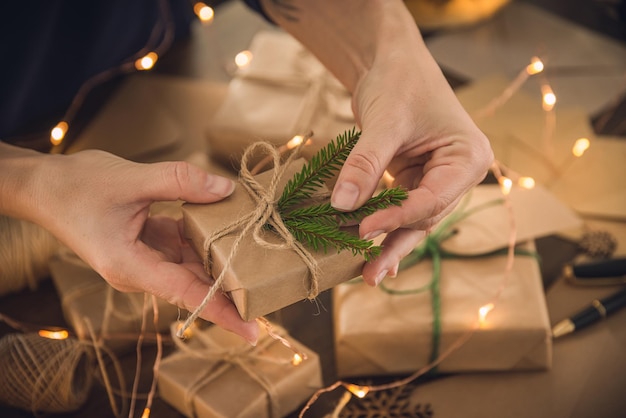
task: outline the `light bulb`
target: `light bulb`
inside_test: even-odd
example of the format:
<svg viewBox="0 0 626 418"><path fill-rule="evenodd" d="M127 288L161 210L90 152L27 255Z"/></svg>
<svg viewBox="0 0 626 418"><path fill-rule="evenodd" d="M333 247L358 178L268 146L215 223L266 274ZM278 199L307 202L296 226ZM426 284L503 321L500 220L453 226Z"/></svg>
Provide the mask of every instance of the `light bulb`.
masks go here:
<svg viewBox="0 0 626 418"><path fill-rule="evenodd" d="M135 61L135 66L137 70L142 71L150 70L154 66L158 59L158 55L154 52L149 52L149 53Z"/></svg>
<svg viewBox="0 0 626 418"><path fill-rule="evenodd" d="M253 54L249 51L245 50L240 52L235 56L235 63L238 68L241 68L246 66L250 63L253 58Z"/></svg>
<svg viewBox="0 0 626 418"><path fill-rule="evenodd" d="M62 142L69 127L68 123L64 121L60 121L51 131L50 136L50 140L53 145L57 145Z"/></svg>
<svg viewBox="0 0 626 418"><path fill-rule="evenodd" d="M530 75L538 74L544 70L544 65L542 61L537 57L533 57L531 60L531 64L529 64L526 68L526 72Z"/></svg>
<svg viewBox="0 0 626 418"><path fill-rule="evenodd" d="M518 181L518 184L522 187L526 189L531 189L535 187L535 180L531 177L520 177Z"/></svg>
<svg viewBox="0 0 626 418"><path fill-rule="evenodd" d="M62 330L50 330L42 329L38 331L38 335L44 338L59 340L67 339L69 336L69 332L66 330L60 329Z"/></svg>
<svg viewBox="0 0 626 418"><path fill-rule="evenodd" d="M573 155L577 157L581 157L584 153L590 146L590 142L588 138L580 138L576 140L572 150Z"/></svg>
<svg viewBox="0 0 626 418"><path fill-rule="evenodd" d="M206 4L201 2L195 3L193 8L195 13L199 19L203 24L209 23L213 20L214 16L214 10Z"/></svg>

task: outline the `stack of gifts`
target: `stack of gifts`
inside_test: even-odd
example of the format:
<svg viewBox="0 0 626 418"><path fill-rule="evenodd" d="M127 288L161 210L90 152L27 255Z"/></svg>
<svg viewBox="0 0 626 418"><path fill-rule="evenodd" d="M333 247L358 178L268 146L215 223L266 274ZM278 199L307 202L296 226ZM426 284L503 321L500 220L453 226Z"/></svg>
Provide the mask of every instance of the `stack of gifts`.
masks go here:
<svg viewBox="0 0 626 418"><path fill-rule="evenodd" d="M145 316L145 333L167 332L172 321L176 320L179 314L178 308L162 300L157 300L158 320L156 326L154 323L152 299L141 293L122 293L112 288L104 279L69 250L62 250L52 258L50 263L51 277L60 299L64 317L79 339L85 341L96 341L117 353L124 353L135 348L142 329L142 321Z"/></svg>
<svg viewBox="0 0 626 418"><path fill-rule="evenodd" d="M190 327L184 341L175 337L178 349L162 361L159 372L158 385L161 398L188 417L260 417L275 418L285 416L306 401L322 384L321 370L318 355L291 337L277 325L270 324L263 331L256 346L252 346L239 337L216 326L210 326L203 329L197 326ZM288 348L282 341L287 341Z"/></svg>
<svg viewBox="0 0 626 418"><path fill-rule="evenodd" d="M351 104L351 96L332 74L328 72L317 59L290 35L279 31L261 31L255 35L250 46L251 60L246 66L239 68L230 82L225 100L211 120L207 132L207 140L212 158L228 165L237 165L244 151L253 141L264 140L278 146L287 143L293 136L313 131L315 141L325 144L337 134L350 128L355 124Z"/></svg>
<svg viewBox="0 0 626 418"><path fill-rule="evenodd" d="M486 185L475 188L464 205L442 222L423 244L404 260L397 278L387 278L378 289L359 282L341 284L333 289L333 310L337 372L340 378L413 373L425 367L436 366L438 371L447 372L548 369L551 364L551 334L538 261L534 253L533 239L580 225L579 219L549 193L538 187L532 190L514 189L510 196L513 212L512 221L498 185ZM507 247L512 233L516 233L517 243L512 266L508 268Z"/></svg>

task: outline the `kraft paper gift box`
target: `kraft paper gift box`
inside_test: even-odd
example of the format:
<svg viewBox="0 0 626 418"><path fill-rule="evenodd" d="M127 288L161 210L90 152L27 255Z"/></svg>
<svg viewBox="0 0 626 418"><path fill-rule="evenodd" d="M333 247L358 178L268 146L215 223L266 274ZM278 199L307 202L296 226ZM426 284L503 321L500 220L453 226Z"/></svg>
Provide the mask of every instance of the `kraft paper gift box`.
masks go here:
<svg viewBox="0 0 626 418"><path fill-rule="evenodd" d="M492 251L506 247L510 221L504 204L486 204L498 197L498 186L477 186L467 207L457 210L473 210L472 215L450 225L457 233L440 244L441 249L460 256L441 259L438 300L433 301L434 294L428 288L416 291L429 285L433 279L433 262L428 257L399 272L397 278L386 278L382 285L387 288L408 292L408 294L391 294L363 283L346 283L333 288L335 347L338 376L347 377L404 374L414 372L429 364L433 355L443 353L469 334L469 339L436 365L441 372L547 369L551 366L551 335L538 262L532 254L533 242L518 242L518 248L527 251L515 256L511 272L505 275L507 255L489 255ZM527 240L579 225L579 219L550 194L539 188L535 190L514 190L510 197L519 239ZM491 303L495 305L477 329L479 308ZM433 311L433 302L439 302L440 312ZM440 324L440 332L432 328L437 320ZM440 343L437 351L433 346L437 339Z"/></svg>
<svg viewBox="0 0 626 418"><path fill-rule="evenodd" d="M157 301L159 317L156 329L153 320L153 307L150 297L144 302L144 293L123 293L114 289L97 273L70 251L63 249L53 257L50 263L51 277L60 299L64 317L79 339L91 341L93 337L107 347L117 353L123 353L134 349L141 331L142 317L146 309L146 333L166 332L171 324L179 315L178 308L161 299Z"/></svg>
<svg viewBox="0 0 626 418"><path fill-rule="evenodd" d="M350 94L322 65L318 60L290 35L279 31L261 31L255 35L249 49L252 55L251 62L238 70L229 84L225 100L211 120L207 130L207 139L210 155L215 159L232 166L238 167L238 162L247 146L260 139L278 146L285 144L294 136L313 131L315 142L327 143L338 132L342 132L355 125Z"/></svg>
<svg viewBox="0 0 626 418"><path fill-rule="evenodd" d="M211 326L204 329L192 328L191 336L186 340L176 340L179 349L164 359L160 365L158 383L160 397L187 417L210 418L252 417L257 418L276 418L285 416L305 402L322 384L321 370L318 355L288 335L285 330L276 325L271 325L274 332L287 340L298 354L307 357L298 364L292 363L295 353L267 334L264 330L256 346L252 346L240 337L216 326Z"/></svg>
<svg viewBox="0 0 626 418"><path fill-rule="evenodd" d="M305 263L292 249L272 249L264 248L257 244L250 230L241 241L230 265L225 274L222 289L232 300L244 320L250 320L271 313L308 297L312 287L311 276ZM241 185L237 183L233 194L224 200L206 205L185 203L182 208L183 214L184 233L197 253L202 257L213 278L218 278L228 258L239 231L222 237L213 242L207 252L206 246L207 239L216 231L221 230L254 210L256 204ZM320 292L360 275L364 262L362 257L355 256L349 251L337 252L331 248L328 252L309 250L318 265L320 273L317 285ZM290 165L278 185L276 195L280 195L286 183L305 164L301 158ZM280 238L273 232L267 229L261 231L262 237L272 244L281 244ZM256 176L259 183L266 186L269 182L273 171L269 171ZM357 227L351 227L345 229L358 236Z"/></svg>

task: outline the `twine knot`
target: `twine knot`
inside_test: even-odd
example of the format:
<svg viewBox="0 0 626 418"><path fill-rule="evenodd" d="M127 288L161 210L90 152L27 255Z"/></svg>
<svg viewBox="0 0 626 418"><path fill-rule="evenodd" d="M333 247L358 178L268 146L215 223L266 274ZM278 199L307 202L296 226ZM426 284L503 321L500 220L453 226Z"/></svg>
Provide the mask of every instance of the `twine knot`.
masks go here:
<svg viewBox="0 0 626 418"><path fill-rule="evenodd" d="M199 316L209 302L222 287L226 275L242 241L250 231L254 240L260 247L276 250L293 250L301 259L307 267L310 274L310 283L307 298L314 299L319 293L319 283L320 273L318 263L304 245L295 239L284 223L277 206L277 192L278 186L287 168L298 155L299 147L292 152L285 162L281 164L281 156L277 149L268 143L263 141L254 143L247 148L242 156L239 182L255 203L255 209L237 220L210 235L205 241L204 248L205 270L211 275L211 246L219 239L230 234L237 233L230 252L218 277L202 302L187 319L177 334L179 338ZM256 180L248 168L248 161L257 149L264 151L272 158L274 168L270 183L265 187ZM267 241L262 232L268 225L280 239L279 243ZM312 134L308 134L300 144L304 144Z"/></svg>

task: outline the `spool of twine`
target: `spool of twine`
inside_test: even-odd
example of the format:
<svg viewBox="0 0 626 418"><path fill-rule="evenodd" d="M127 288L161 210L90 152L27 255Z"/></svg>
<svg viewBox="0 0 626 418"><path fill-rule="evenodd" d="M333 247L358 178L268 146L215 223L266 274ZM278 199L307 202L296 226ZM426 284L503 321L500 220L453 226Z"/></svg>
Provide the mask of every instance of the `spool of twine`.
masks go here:
<svg viewBox="0 0 626 418"><path fill-rule="evenodd" d="M50 258L59 247L59 243L51 233L35 224L9 217L0 215L0 296L28 288L34 290L42 279L48 276L49 272L48 263Z"/></svg>
<svg viewBox="0 0 626 418"><path fill-rule="evenodd" d="M4 336L0 341L0 402L18 408L36 413L60 413L74 411L83 405L87 398L93 383L93 373L92 358L89 346L73 338L59 340L40 337L37 333L22 334L12 333Z"/></svg>

